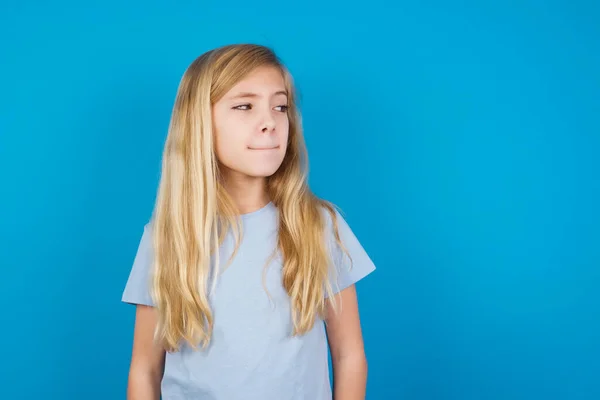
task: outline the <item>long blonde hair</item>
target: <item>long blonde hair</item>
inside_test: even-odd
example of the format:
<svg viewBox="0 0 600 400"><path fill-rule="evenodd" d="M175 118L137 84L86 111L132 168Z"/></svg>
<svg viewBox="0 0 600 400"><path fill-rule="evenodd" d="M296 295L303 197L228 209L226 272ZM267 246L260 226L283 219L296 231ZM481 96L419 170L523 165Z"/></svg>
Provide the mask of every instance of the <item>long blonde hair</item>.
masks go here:
<svg viewBox="0 0 600 400"><path fill-rule="evenodd" d="M240 44L220 47L202 54L189 65L179 83L163 154L161 177L152 218L154 261L154 272L151 290L158 314L156 338L167 351L176 351L184 340L196 349L198 343L204 347L210 342L214 319L209 302L209 281L217 278L220 265L218 250L228 229L232 229L238 247L242 228L235 205L221 183L219 167L214 150L212 107L226 92L255 68L267 65L279 68L283 76L288 94L289 135L286 156L276 173L266 179L268 195L279 212L278 249L283 257L282 283L290 298L294 335L304 334L311 329L317 317L325 318L327 301L335 301L331 282L331 256L327 246L326 210L332 218L335 240L341 246L336 220L335 205L316 197L310 190L307 182L308 161L293 81L290 73L271 49L260 45Z"/></svg>

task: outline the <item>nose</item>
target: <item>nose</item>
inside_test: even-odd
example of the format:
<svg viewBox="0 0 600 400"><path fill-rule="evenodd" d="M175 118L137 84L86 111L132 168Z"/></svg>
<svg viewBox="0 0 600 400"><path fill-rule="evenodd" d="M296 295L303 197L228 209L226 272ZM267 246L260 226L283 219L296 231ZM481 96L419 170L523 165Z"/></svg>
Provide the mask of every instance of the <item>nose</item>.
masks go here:
<svg viewBox="0 0 600 400"><path fill-rule="evenodd" d="M264 119L262 123L262 132L264 133L273 131L275 128L275 120L271 112L267 112L269 113L266 113Z"/></svg>

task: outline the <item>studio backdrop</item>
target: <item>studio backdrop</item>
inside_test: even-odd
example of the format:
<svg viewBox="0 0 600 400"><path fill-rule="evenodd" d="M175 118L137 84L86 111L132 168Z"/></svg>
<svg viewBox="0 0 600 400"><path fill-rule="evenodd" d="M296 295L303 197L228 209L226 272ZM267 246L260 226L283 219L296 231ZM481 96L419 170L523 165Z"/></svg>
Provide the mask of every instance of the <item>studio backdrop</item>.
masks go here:
<svg viewBox="0 0 600 400"><path fill-rule="evenodd" d="M159 177L162 148L179 79L190 62L204 51L229 43L258 43L272 47L289 67L297 84L310 163L310 183L316 194L336 203L379 269L357 285L369 368L367 400L439 400L600 399L600 10L597 1L454 2L312 1L294 2L124 1L61 1L5 1L0 4L0 281L2 362L0 368L2 399L125 399L135 308L119 302L142 231L151 214Z"/></svg>

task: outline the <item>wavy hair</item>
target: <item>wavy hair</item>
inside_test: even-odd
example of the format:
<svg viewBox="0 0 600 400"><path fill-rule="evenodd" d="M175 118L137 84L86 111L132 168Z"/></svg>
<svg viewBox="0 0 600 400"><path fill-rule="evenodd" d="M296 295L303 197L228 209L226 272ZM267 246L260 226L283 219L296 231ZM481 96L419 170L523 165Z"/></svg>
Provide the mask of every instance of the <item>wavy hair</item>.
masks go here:
<svg viewBox="0 0 600 400"><path fill-rule="evenodd" d="M223 187L214 145L212 106L236 84L257 67L274 66L281 71L288 94L289 135L285 157L279 169L267 179L268 196L277 208L279 215L277 250L281 252L283 263L282 283L291 300L293 335L303 334L310 330L317 317L324 318L329 300L337 310L330 277L332 260L328 247L326 210L332 218L335 241L345 250L340 240L334 204L314 196L307 183L308 160L292 76L273 50L261 45L237 44L216 48L201 55L188 66L178 86L162 158L161 175L152 220L152 234L154 261L151 291L158 315L155 337L167 351L177 351L183 340L195 348L199 345L206 347L210 341L214 320L209 301L210 284L214 285L221 269L218 250L229 228L233 231L236 245L230 261L237 252L242 231L237 207Z"/></svg>

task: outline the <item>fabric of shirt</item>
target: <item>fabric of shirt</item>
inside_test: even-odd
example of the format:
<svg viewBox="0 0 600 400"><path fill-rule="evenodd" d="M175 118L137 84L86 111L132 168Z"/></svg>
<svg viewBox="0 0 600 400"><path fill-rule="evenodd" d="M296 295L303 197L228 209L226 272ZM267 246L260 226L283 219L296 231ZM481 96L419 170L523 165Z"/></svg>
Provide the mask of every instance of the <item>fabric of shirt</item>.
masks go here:
<svg viewBox="0 0 600 400"><path fill-rule="evenodd" d="M292 336L292 318L289 298L282 284L282 260L280 255L273 258L265 271L265 264L277 245L278 211L272 202L258 210L241 216L244 231L238 252L232 263L220 274L214 291L209 292L209 301L215 319L211 341L207 348L195 349L184 343L178 351L166 354L164 373L161 384L161 395L164 400L301 400L332 400L329 371L327 338L324 321L318 318L310 331L302 335ZM325 210L328 244L332 258L332 283L336 293L350 286L375 270L375 266L343 217L336 211L341 240L349 253L352 261L335 245L330 215ZM124 303L154 306L149 287L152 271L152 221L145 225L138 249L122 297ZM229 233L219 252L221 265L227 260L234 248L233 234Z"/></svg>

